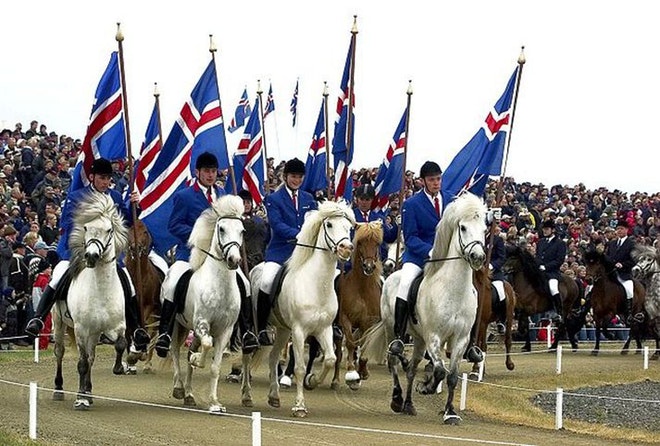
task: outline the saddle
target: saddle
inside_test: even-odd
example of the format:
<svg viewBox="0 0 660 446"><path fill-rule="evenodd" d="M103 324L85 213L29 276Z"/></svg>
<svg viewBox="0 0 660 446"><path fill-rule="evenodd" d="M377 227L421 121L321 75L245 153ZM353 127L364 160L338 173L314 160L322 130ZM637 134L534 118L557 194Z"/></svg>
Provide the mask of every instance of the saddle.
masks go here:
<svg viewBox="0 0 660 446"><path fill-rule="evenodd" d="M182 313L185 308L185 301L193 272L190 268L182 274L175 287L174 294L174 302L177 313ZM241 297L246 296L247 293L245 285L237 273L236 279Z"/></svg>
<svg viewBox="0 0 660 446"><path fill-rule="evenodd" d="M505 316L506 314L506 300L507 299L500 301L498 292L495 287L491 283L491 307L494 314Z"/></svg>
<svg viewBox="0 0 660 446"><path fill-rule="evenodd" d="M73 276L70 268L65 271L55 292L55 299L58 301L66 301L69 291ZM117 266L117 270L120 281L122 288L125 297L130 297L131 294L130 289L130 285L126 274L123 269Z"/></svg>
<svg viewBox="0 0 660 446"><path fill-rule="evenodd" d="M411 321L415 324L419 323L418 322L416 316L416 305L418 297L419 287L424 276L425 275L421 274L415 278L411 284L408 295L408 303Z"/></svg>
<svg viewBox="0 0 660 446"><path fill-rule="evenodd" d="M288 265L286 264L281 268L280 268L273 281L272 289L270 295L270 299L271 307L272 309L275 305L282 288L284 278L288 272Z"/></svg>

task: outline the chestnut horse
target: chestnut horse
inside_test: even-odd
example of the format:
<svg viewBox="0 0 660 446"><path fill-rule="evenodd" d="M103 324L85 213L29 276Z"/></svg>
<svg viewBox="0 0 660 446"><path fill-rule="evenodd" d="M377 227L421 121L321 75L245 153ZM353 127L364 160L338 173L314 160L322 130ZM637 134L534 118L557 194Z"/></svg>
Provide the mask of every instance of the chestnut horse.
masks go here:
<svg viewBox="0 0 660 446"><path fill-rule="evenodd" d="M360 339L368 329L380 320L380 303L382 264L380 260L380 246L383 241L383 229L380 221L358 224L353 240L354 248L351 260L352 268L348 273L340 275L338 279L339 319L346 341L347 357L347 372L344 378L347 384L352 390L357 390L361 380L367 379L369 375L366 359L360 358L357 371L355 364L357 349L360 345ZM342 340L335 340L335 350L337 357L332 384L332 388L337 388L339 384L338 376L342 355Z"/></svg>
<svg viewBox="0 0 660 446"><path fill-rule="evenodd" d="M525 343L521 351L531 352L531 344L529 328L529 316L545 312L553 308L550 295L544 273L540 271L536 260L530 252L523 248L517 246L507 250L507 259L502 269L511 278L510 282L516 294L516 310L518 310L518 332L525 336ZM559 282L559 289L563 304L562 313L563 321L557 329L557 335L551 346L551 351L556 349L561 335L567 335L573 349L577 349L577 342L574 335L579 331L575 324L568 323L568 319L573 317L573 306L579 304L584 292L580 284L563 273Z"/></svg>
<svg viewBox="0 0 660 446"><path fill-rule="evenodd" d="M588 275L594 279L590 300L593 311L593 319L596 326L596 343L591 355L597 355L600 347L600 332L607 333L607 323L615 314L622 315L626 307L626 299L624 287L617 281L615 265L604 254L593 250L585 252L584 258ZM627 354L630 340L634 338L637 346L637 353L641 353L642 344L641 340L643 329L643 321L633 318L630 331L630 335L623 347L621 354ZM633 309L633 315L643 311L645 296L645 290L643 286L638 280L634 280Z"/></svg>
<svg viewBox="0 0 660 446"><path fill-rule="evenodd" d="M125 260L126 266L136 289L136 295L140 311L141 324L149 333L152 339L157 332L157 323L160 313L160 290L164 276L152 263L148 257L152 244L152 238L146 226L141 220L137 220L133 227L129 228L128 236L129 242ZM151 361L154 346L150 344L146 353L129 353L127 360L130 373L135 373L135 365L139 359L145 361L144 372L148 374L151 370Z"/></svg>
<svg viewBox="0 0 660 446"><path fill-rule="evenodd" d="M504 302L504 306L500 308L501 302L494 310L492 297L493 295L491 281L488 273L488 269L485 267L473 272L473 282L478 294L479 305L477 315L480 319L475 321L476 329L476 335L475 344L485 352L487 351L487 328L489 323L497 321L505 321L505 363L508 370L513 370L515 366L510 356L512 340L512 327L516 303L516 295L511 284L505 281L504 286L506 298ZM475 362L470 376L478 375L479 364Z"/></svg>

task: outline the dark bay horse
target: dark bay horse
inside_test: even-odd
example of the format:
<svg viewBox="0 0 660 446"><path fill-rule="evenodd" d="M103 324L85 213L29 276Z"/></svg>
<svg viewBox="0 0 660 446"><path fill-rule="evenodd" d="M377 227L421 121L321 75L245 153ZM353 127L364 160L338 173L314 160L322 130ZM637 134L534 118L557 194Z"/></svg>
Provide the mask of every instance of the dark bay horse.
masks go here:
<svg viewBox="0 0 660 446"><path fill-rule="evenodd" d="M358 224L353 240L354 248L351 260L352 268L349 272L338 277L339 321L346 339L347 359L347 371L345 378L347 385L354 390L358 388L361 380L368 378L367 360L360 358L357 372L355 367L356 351L360 344L360 339L368 329L380 320L380 301L382 265L380 259L380 246L383 240L383 231L381 221ZM342 349L341 340L335 340L335 350L337 357L332 384L332 388L337 388L339 384L338 378L340 365L342 358Z"/></svg>
<svg viewBox="0 0 660 446"><path fill-rule="evenodd" d="M507 259L502 270L511 278L510 282L516 294L516 309L518 313L518 332L525 336L525 344L521 350L525 351L531 351L531 343L529 329L529 316L551 310L553 306L545 274L541 272L534 256L525 249L517 246L508 249ZM574 306L579 304L584 292L581 286L573 279L566 275L562 274L559 284L559 289L563 304L563 321L557 329L557 334L550 350L556 349L561 335L567 335L573 349L577 349L577 343L574 336L580 329L568 321L572 316Z"/></svg>
<svg viewBox="0 0 660 446"><path fill-rule="evenodd" d="M141 323L153 338L157 331L157 324L160 314L160 290L164 275L152 263L148 257L152 244L152 238L146 226L141 220L137 220L133 227L129 228L128 236L129 240L125 261L126 266L136 289L136 295L140 312ZM144 371L148 373L151 369L151 360L153 353L153 345L149 345L146 353L129 353L127 360L130 370L135 371L135 365L139 359L145 361Z"/></svg>
<svg viewBox="0 0 660 446"><path fill-rule="evenodd" d="M479 306L477 313L479 320L475 321L476 327L476 335L475 344L485 352L487 351L487 330L489 323L499 320L505 321L505 363L508 370L513 370L515 366L510 356L512 339L512 326L515 315L516 296L513 287L508 282L504 281L504 286L506 298L503 306L494 309L493 306L491 278L490 280L488 269L485 267L473 272L473 283L478 292ZM475 362L470 376L478 375L479 364Z"/></svg>
<svg viewBox="0 0 660 446"><path fill-rule="evenodd" d="M596 326L596 343L592 354L597 356L600 346L600 332L607 333L607 322L611 320L614 315L623 315L626 308L626 299L624 287L617 281L615 265L604 254L594 250L586 251L584 257L588 276L593 277L593 287L590 294L590 300L593 313L593 319ZM642 350L641 337L643 330L643 322L633 319L630 332L630 336L624 345L621 354L627 354L631 338L635 338L638 354ZM644 305L645 291L643 286L638 280L634 280L633 309L633 315L643 311Z"/></svg>

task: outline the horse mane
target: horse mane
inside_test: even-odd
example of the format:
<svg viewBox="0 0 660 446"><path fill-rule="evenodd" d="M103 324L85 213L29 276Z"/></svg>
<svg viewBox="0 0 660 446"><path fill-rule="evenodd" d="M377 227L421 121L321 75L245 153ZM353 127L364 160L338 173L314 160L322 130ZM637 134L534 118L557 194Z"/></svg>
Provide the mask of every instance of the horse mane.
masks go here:
<svg viewBox="0 0 660 446"><path fill-rule="evenodd" d="M337 217L344 217L350 221L352 225L356 224L354 215L349 205L343 201L336 202L332 201L325 201L319 204L317 211L309 212L306 216L301 229L297 237L297 242L303 244L314 246L324 220L328 218ZM297 246L287 264L288 269L295 271L307 262L310 257L314 254L315 250L313 249L301 247L300 250Z"/></svg>
<svg viewBox="0 0 660 446"><path fill-rule="evenodd" d="M509 257L518 259L520 264L522 274L526 278L529 283L535 290L545 292L546 288L546 280L544 275L539 269L539 265L535 257L526 249L516 245L508 254Z"/></svg>
<svg viewBox="0 0 660 446"><path fill-rule="evenodd" d="M431 255L431 259L440 259L447 258L452 236L460 221L464 219L478 219L485 222L486 207L481 199L472 193L467 192L460 195L447 206L441 219L436 229L433 247ZM445 262L428 262L425 266L425 274L432 274L438 271L443 266Z"/></svg>
<svg viewBox="0 0 660 446"><path fill-rule="evenodd" d="M125 251L128 243L128 229L124 224L124 220L113 200L109 195L102 193L86 193L78 203L73 212L73 228L69 236L69 246L71 253L71 260L70 269L74 277L86 267L84 257L86 248L85 243L85 225L99 218L104 217L108 218L111 224L113 230L115 251L117 256L121 253Z"/></svg>
<svg viewBox="0 0 660 446"><path fill-rule="evenodd" d="M383 236L382 223L381 220L379 220L366 223L358 223L355 231L353 243L355 246L363 241L368 242L370 241L378 245L382 244L383 240Z"/></svg>
<svg viewBox="0 0 660 446"><path fill-rule="evenodd" d="M199 269L206 259L210 249L217 219L221 217L227 217L242 218L244 207L242 199L234 195L225 195L215 200L209 208L205 209L195 222L194 226L188 241L188 246L191 247L190 264L193 271Z"/></svg>
<svg viewBox="0 0 660 446"><path fill-rule="evenodd" d="M636 263L640 258L645 257L651 257L655 259L656 263L660 264L660 250L658 250L652 246L649 246L640 244L636 244L631 254Z"/></svg>
<svg viewBox="0 0 660 446"><path fill-rule="evenodd" d="M604 271L609 279L617 283L616 270L613 262L604 254L596 250L587 250L584 255L584 261L587 266L590 265L598 264L602 265Z"/></svg>

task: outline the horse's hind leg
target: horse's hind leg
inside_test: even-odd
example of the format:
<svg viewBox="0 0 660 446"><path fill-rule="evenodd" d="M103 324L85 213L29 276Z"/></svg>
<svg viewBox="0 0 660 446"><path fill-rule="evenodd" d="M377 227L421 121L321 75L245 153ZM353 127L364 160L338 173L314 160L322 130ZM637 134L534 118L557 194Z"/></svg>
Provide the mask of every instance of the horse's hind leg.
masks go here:
<svg viewBox="0 0 660 446"><path fill-rule="evenodd" d="M408 369L406 370L407 382L406 397L402 409L402 413L409 415L417 415L412 399L413 384L415 376L417 372L417 368L423 357L423 342L419 339L415 339L414 344L413 356L410 362Z"/></svg>
<svg viewBox="0 0 660 446"><path fill-rule="evenodd" d="M55 389L53 393L53 400L60 401L64 400L62 366L65 351L64 338L64 333L66 328L57 310L56 310L53 318L54 340L54 352L57 364L56 369L56 375L54 381Z"/></svg>
<svg viewBox="0 0 660 446"><path fill-rule="evenodd" d="M319 380L313 372L313 368L314 362L316 358L321 350L321 346L315 337L311 336L307 339L309 348L308 351L308 359L305 370L305 377L303 383L305 390L313 390L319 385ZM294 362L294 374L295 372L295 360ZM295 359L295 355L291 356Z"/></svg>
<svg viewBox="0 0 660 446"><path fill-rule="evenodd" d="M279 357L284 347L287 343L290 335L290 331L280 327L277 330L273 347L269 355L269 371L270 385L268 397L268 403L271 407L280 408L280 400L278 376L278 372L277 368L279 361ZM296 385L301 386L300 380ZM302 380L302 376L298 379Z"/></svg>
<svg viewBox="0 0 660 446"><path fill-rule="evenodd" d="M250 376L250 364L254 353L243 353L242 356L241 396L241 400L242 406L247 407L253 407L253 400Z"/></svg>
<svg viewBox="0 0 660 446"><path fill-rule="evenodd" d="M211 367L210 397L211 403L209 409L210 414L220 414L226 412L226 408L218 401L218 383L220 375L220 369L223 356L223 350L228 343L232 333L230 327L220 336L214 336L214 355Z"/></svg>
<svg viewBox="0 0 660 446"><path fill-rule="evenodd" d="M327 327L318 337L319 344L324 354L323 363L323 368L318 380L318 385L324 382L329 372L334 368L336 361L336 356L334 350L332 327ZM309 381L312 382L312 377L315 375L310 375Z"/></svg>
<svg viewBox="0 0 660 446"><path fill-rule="evenodd" d="M122 362L122 358L127 346L127 340L123 335L119 335L116 340L114 346L116 354L115 362L113 368L113 374L117 375L121 375L127 372Z"/></svg>

